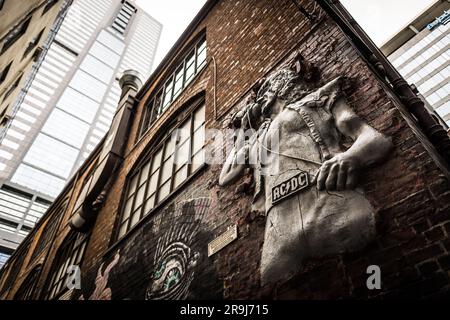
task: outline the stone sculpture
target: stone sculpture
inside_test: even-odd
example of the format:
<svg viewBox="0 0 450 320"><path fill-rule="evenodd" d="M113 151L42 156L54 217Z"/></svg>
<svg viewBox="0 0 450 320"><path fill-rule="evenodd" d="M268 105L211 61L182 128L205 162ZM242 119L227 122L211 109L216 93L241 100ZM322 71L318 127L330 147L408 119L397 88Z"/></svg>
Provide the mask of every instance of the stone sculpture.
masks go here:
<svg viewBox="0 0 450 320"><path fill-rule="evenodd" d="M233 117L231 124L238 132L234 147L228 156L219 180L220 186L225 186L241 177L246 167L253 168L256 190L253 204L254 210L266 212L266 227L260 267L262 285L277 282L298 272L306 258L316 258L358 250L369 243L375 237L375 211L357 184L358 173L382 160L392 148L392 141L364 122L347 103L343 88L349 82L341 76L320 87L314 80L315 69L299 57L295 63L278 71L262 83L253 101ZM342 148L344 136L353 141L350 148Z"/></svg>

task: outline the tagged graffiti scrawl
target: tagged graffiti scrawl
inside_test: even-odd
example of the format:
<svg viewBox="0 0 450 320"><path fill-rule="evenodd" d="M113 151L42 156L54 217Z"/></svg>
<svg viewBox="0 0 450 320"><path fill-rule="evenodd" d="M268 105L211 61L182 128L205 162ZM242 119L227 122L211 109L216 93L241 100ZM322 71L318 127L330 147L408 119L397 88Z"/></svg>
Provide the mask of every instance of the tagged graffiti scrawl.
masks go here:
<svg viewBox="0 0 450 320"><path fill-rule="evenodd" d="M104 272L102 272L104 263L102 263L98 271L97 276L95 282L95 289L91 296L87 300L111 300L112 296L111 290L108 286L108 282L110 273L113 268L118 264L120 257L120 249L116 254L113 260L106 268ZM80 300L85 300L83 294L80 298Z"/></svg>
<svg viewBox="0 0 450 320"><path fill-rule="evenodd" d="M153 273L150 278L151 282L147 290L146 299L151 300L174 300L187 299L189 288L194 278L195 268L201 257L201 253L193 249L194 240L199 231L202 222L210 207L210 199L204 198L190 200L183 203L179 206L174 215L169 218L166 215L159 225L159 232L160 236L157 241L157 245L154 257L154 264Z"/></svg>

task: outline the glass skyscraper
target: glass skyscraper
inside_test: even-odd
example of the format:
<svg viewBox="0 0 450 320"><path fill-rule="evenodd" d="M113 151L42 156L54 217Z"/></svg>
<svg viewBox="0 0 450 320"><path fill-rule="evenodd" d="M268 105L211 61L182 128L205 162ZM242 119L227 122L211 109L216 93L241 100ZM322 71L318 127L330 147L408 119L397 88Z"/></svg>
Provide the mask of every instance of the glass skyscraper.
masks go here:
<svg viewBox="0 0 450 320"><path fill-rule="evenodd" d="M146 79L150 74L162 27L160 23L138 8L133 1L107 0L74 0L53 40L48 43L47 51L29 84L17 103L15 116L4 135L0 148L0 263L4 260L10 249L16 248L42 215L67 182L108 131L119 101L120 91L118 78L123 71L129 69L139 70Z"/></svg>
<svg viewBox="0 0 450 320"><path fill-rule="evenodd" d="M381 50L388 56L388 58L406 80L417 87L420 93L426 100L431 108L429 109L446 127L450 126L450 13L450 3L446 1L438 1L421 14L404 29L393 37L392 39L382 46Z"/></svg>

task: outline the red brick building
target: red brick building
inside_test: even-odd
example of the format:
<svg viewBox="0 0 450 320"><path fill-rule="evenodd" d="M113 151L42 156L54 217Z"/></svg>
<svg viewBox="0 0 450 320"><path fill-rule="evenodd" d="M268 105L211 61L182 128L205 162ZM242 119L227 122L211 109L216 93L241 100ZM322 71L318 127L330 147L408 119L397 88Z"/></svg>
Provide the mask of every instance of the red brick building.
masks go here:
<svg viewBox="0 0 450 320"><path fill-rule="evenodd" d="M429 297L447 295L450 287L449 140L445 132L425 110L421 101L340 5L333 1L287 0L211 1L203 8L148 81L139 89L139 82L131 73L122 78L123 96L109 133L61 194L35 229L14 254L0 274L0 298L5 299L218 299L297 298L301 299L403 297ZM260 266L267 220L265 214L251 209L256 184L249 168L233 185L219 186L223 163L204 163L203 159L227 155L225 144L215 135L207 134L212 129L224 129L232 116L256 97L261 78L271 76L288 65L300 68L311 66L319 87L340 76L350 79L351 84L344 89L349 105L364 122L392 140L393 148L384 160L362 172L359 184L375 213L376 231L372 240L358 250L305 259L295 274L277 275L280 280L269 284L261 284ZM374 265L381 268L381 289L369 290L367 268ZM68 278L73 279L74 289L67 288ZM78 271L81 276L80 287L76 282Z"/></svg>

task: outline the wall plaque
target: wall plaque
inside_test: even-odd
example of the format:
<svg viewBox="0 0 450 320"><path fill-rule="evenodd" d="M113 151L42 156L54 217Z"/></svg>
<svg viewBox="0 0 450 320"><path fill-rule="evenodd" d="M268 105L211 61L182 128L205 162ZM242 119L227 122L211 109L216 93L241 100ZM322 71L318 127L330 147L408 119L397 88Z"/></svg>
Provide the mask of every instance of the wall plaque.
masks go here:
<svg viewBox="0 0 450 320"><path fill-rule="evenodd" d="M229 227L226 232L225 232L212 241L208 244L208 257L210 257L218 252L230 244L238 238L238 230L237 225L234 225Z"/></svg>

